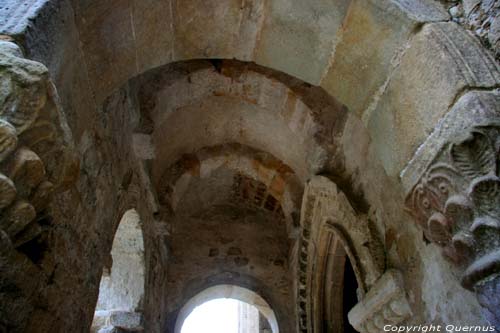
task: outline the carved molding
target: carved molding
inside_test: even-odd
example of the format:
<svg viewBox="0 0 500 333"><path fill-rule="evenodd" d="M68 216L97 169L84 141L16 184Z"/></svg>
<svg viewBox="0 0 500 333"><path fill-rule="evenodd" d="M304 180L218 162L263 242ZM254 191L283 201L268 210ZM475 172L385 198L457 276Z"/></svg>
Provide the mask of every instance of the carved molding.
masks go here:
<svg viewBox="0 0 500 333"><path fill-rule="evenodd" d="M42 230L38 220L44 218L45 211L55 192L66 189L77 177L79 168L78 161L75 157L70 133L58 103L57 93L49 78L47 68L39 63L24 59L16 44L0 40L0 211L0 231L7 233L15 248L38 236Z"/></svg>
<svg viewBox="0 0 500 333"><path fill-rule="evenodd" d="M492 121L490 125L474 126L454 139L446 143L407 198L407 206L423 229L427 238L443 248L443 255L458 265L469 266L462 280L463 286L469 289L478 281L494 273L499 268L500 256L494 254L500 246L500 181L499 174L500 132L500 122Z"/></svg>
<svg viewBox="0 0 500 333"><path fill-rule="evenodd" d="M384 325L397 325L401 323L411 316L412 312L403 286L403 281L401 273L396 270L392 269L387 271L371 289L367 294L348 314L349 321L354 328L362 333L373 333L384 332Z"/></svg>
<svg viewBox="0 0 500 333"><path fill-rule="evenodd" d="M333 182L323 176L315 176L307 185L305 190L301 213L301 232L298 245L297 286L296 292L298 301L297 309L299 332L312 332L314 295L313 284L315 274L317 269L314 265L317 256L325 255L318 252L321 235L328 232L333 233L342 243L355 271L360 289L360 296L364 298L364 294L380 277L384 272L385 258L382 245L371 231L365 218L356 214L346 197Z"/></svg>

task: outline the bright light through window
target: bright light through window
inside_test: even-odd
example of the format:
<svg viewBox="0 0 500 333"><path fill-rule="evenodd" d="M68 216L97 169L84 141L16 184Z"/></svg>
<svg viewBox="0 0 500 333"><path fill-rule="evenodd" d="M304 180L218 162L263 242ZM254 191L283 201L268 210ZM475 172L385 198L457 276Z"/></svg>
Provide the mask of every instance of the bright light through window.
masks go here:
<svg viewBox="0 0 500 333"><path fill-rule="evenodd" d="M239 301L232 299L216 299L207 302L195 308L186 319L182 327L181 333L230 333L253 332L258 332L258 322L259 318L257 309Z"/></svg>

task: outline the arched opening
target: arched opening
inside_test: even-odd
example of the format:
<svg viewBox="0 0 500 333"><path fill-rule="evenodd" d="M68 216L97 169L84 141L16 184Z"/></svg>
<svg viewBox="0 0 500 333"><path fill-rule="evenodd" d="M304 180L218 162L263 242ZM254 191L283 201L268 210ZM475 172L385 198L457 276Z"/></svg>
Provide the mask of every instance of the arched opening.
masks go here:
<svg viewBox="0 0 500 333"><path fill-rule="evenodd" d="M270 305L258 294L248 289L233 285L218 285L206 289L189 300L182 308L177 317L175 328L175 333L194 333L198 327L204 327L203 331L208 332L212 328L216 329L218 324L225 327L219 327L220 332L235 333L279 333L279 328L276 316Z"/></svg>
<svg viewBox="0 0 500 333"><path fill-rule="evenodd" d="M208 301L197 307L191 312L184 322L181 329L181 333L196 333L200 332L211 333L272 333L272 329L266 318L260 312L256 307L247 303L237 300L229 298L223 298Z"/></svg>
<svg viewBox="0 0 500 333"><path fill-rule="evenodd" d="M322 295L318 299L318 309L317 313L320 317L318 324L319 332L328 333L355 333L357 332L349 322L347 314L358 302L359 288L356 275L352 266L350 257L347 253L343 243L333 232L327 232L326 238L327 246L326 244L327 251L324 257L320 276L321 278L319 291Z"/></svg>
<svg viewBox="0 0 500 333"><path fill-rule="evenodd" d="M348 319L348 312L358 303L358 299L357 294L358 286L355 275L354 270L348 257L345 262L344 271L343 299L343 309L342 313L343 321L343 333L355 333L357 332L354 327L353 328Z"/></svg>
<svg viewBox="0 0 500 333"><path fill-rule="evenodd" d="M399 183L401 171L419 147L442 117L468 89L488 90L498 87L498 68L469 38L435 1L424 1L413 6L407 1L313 1L306 5L300 1L246 1L193 1L189 6L176 1L48 1L35 1L43 11L3 8L2 34L10 34L23 43L28 57L42 61L48 66L58 88L84 163L83 170L93 171L76 186L74 205L62 202L61 212L75 212L79 214L60 214L62 222L56 220L60 239L68 239L73 229L83 250L103 243L97 238L110 229L94 223L118 205L114 193L127 187L118 181L109 188L91 180L109 175L118 180L117 172L133 165L129 158L125 123L101 112L101 104L110 93L135 76L167 63L199 58L244 60L268 67L302 80L344 103L352 112L313 112L319 119L309 118L297 96L279 88L274 79L268 81L270 90L242 94L242 103L226 92L239 90L217 59L215 71L228 77L229 89L220 89L203 73L203 80L194 80L192 74L185 77L186 86L197 86L200 81L210 82L209 97L196 102L191 93L186 93L192 103L182 104L156 128L144 133L158 148L156 162L150 162L153 187L158 188L163 171L184 155L204 148L236 143L267 152L293 168L297 176L304 181L311 175L335 173L332 179L346 190L359 215L375 214L377 231L385 242L381 250L391 254L379 261L388 266L411 267L405 274L415 296L415 307L426 321L434 311L434 305L454 294L468 301L469 296L454 290L457 285L439 277L448 276L448 266L437 264L418 232L400 223L408 219L402 208L404 193ZM96 277L100 275L101 264L92 267L92 256L75 265L84 251L72 246L73 252L53 251L40 265L50 278L45 281L42 277L26 285L40 286L42 296L49 284L60 286L60 292L39 309L37 292L15 293L34 295L26 300L34 309L8 317L23 331L20 323L30 321L29 327L42 323L66 331L77 331L82 318L87 324L92 314L92 299L81 297L87 294L94 295ZM275 256L247 255L238 239L221 236L218 247L206 244L199 253L220 265L220 272L252 273L260 279L272 264L285 277L268 289L289 291L291 283L287 263L303 265L306 273L318 274L307 260L313 246L304 250L306 261L284 259L283 252L292 247L272 243ZM266 192L264 177L253 179L250 172L234 176L222 169L212 180L227 179L224 196L229 197L230 184L234 183L237 195L255 187L256 206L276 212L278 197ZM32 220L38 199L45 196L41 188L36 193L33 208L20 201L6 216L12 234ZM284 112L274 116L264 110L256 101L280 100L274 96L286 96ZM477 305L463 307L459 314L451 306L431 320L457 319ZM258 241L244 248L254 249L274 240L274 232L255 234ZM189 261L174 256L184 251L173 248L168 270ZM381 270L367 267L366 287L372 286ZM79 315L64 315L75 300L83 300ZM148 313L155 323L160 306L152 301ZM209 213L213 221L230 209L216 207ZM194 163L189 171L203 176L205 169ZM199 251L201 247L186 238L177 240ZM283 177L277 177L272 191L280 193ZM193 235L199 225L192 223L193 228L173 235ZM294 295L283 293L282 303L292 303ZM308 298L300 301L310 310L309 290L303 289ZM298 231L293 230L281 238L289 237L292 244ZM70 273L78 277L77 283L65 283ZM102 196L87 201L86 194L100 192ZM181 201L181 207L194 206L198 201ZM167 228L179 226L181 221L166 221ZM266 224L260 219L254 223L259 232ZM164 261L149 270L166 270ZM356 237L354 243L358 249L366 244ZM225 214L239 218L244 209L238 208L237 214ZM327 141L325 145L315 145L316 138ZM193 189L211 183L203 179ZM426 155L425 163L440 160ZM179 90L172 90L172 96L183 97ZM200 213L194 219L210 222ZM277 223L272 229L278 233L283 227ZM19 195L35 194L20 188ZM218 189L203 193L209 198ZM20 275L15 263L12 275ZM205 283L202 276L192 283ZM290 217L299 210L288 209ZM353 271L357 273L356 261L352 261ZM216 272L199 270L207 276ZM287 79L289 87L298 83ZM180 269L181 273L190 276L191 272ZM16 23L18 17L29 23ZM158 113L157 121L167 113ZM244 84L242 92L252 85Z"/></svg>
<svg viewBox="0 0 500 333"><path fill-rule="evenodd" d="M136 210L132 209L125 212L119 224L114 238L108 267L104 267L99 290L99 294L91 330L91 332L98 332L102 329L112 326L121 327L135 326L142 327L142 316L145 278L144 245L140 219Z"/></svg>

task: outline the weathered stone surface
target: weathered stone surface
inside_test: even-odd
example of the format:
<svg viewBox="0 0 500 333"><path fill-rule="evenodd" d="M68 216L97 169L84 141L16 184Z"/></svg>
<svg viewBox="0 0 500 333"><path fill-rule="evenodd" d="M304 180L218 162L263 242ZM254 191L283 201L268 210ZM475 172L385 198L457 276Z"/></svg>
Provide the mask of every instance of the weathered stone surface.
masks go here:
<svg viewBox="0 0 500 333"><path fill-rule="evenodd" d="M14 184L11 179L2 174L0 174L0 208L2 209L8 206L12 203L16 196L17 192Z"/></svg>
<svg viewBox="0 0 500 333"><path fill-rule="evenodd" d="M2 120L0 123L0 162L4 160L14 150L17 145L17 138L16 129L11 125L7 122Z"/></svg>
<svg viewBox="0 0 500 333"><path fill-rule="evenodd" d="M175 59L212 58L233 58L244 60L253 60L253 54L264 13L264 1L260 0L254 1L227 0L215 1L191 0L193 1L172 0L175 35Z"/></svg>
<svg viewBox="0 0 500 333"><path fill-rule="evenodd" d="M76 19L81 45L88 71L90 81L96 85L91 87L98 102L102 102L112 91L138 73L137 47L135 43L135 38L131 3L119 0L103 1L77 1L75 7Z"/></svg>
<svg viewBox="0 0 500 333"><path fill-rule="evenodd" d="M136 207L144 237L144 299L136 303L144 315L144 329L149 332L163 332L175 327L176 312L191 295L215 284L240 283L262 295L277 314L282 332L309 332L334 322L338 331L343 329L342 317L348 306L339 305L339 295L351 289L338 274L349 260L353 263L361 299L389 265L401 269L413 315L406 320L410 323L439 322L484 323L472 293L458 287L457 272L436 256L436 245L425 243L418 228L400 222L411 219L403 210L404 199L397 172L460 95L472 87L487 89L498 86L498 78L488 78L488 57L462 46L475 44L452 23L438 25L425 23L447 19L435 1L220 1L151 1L37 0L0 10L2 33L12 34L27 56L46 65L60 94L53 90L44 66L33 78L39 81L45 104L35 97L37 116L32 120L29 107L10 115L14 124L0 132L7 139L0 171L8 178L7 165L22 146L36 154L46 170L38 185L22 186L14 179L6 180L3 216L19 202L28 202L37 216L12 238L0 229L0 332L89 331L101 276L114 275L109 253L122 213ZM308 198L303 213L309 215L301 225L299 219L303 185L315 174L325 175L337 190L319 191L317 198ZM472 202L486 212L496 205L480 193L496 193L493 179L483 179L471 194ZM495 244L493 220L481 216L476 226L488 236L481 243ZM14 44L0 43L10 61L30 67ZM446 240L445 221L440 215L431 222L436 240ZM260 63L286 73L282 73L250 63L229 64L219 58L237 58ZM78 146L74 154L69 133L60 117L63 109ZM314 83L329 83L328 93L286 74ZM479 261L469 278L490 267L489 262ZM182 62L144 74L140 73L174 61ZM4 97L20 95L6 84ZM333 98L340 98L355 112L350 113ZM484 288L486 300L494 288ZM373 324L379 323L384 314L375 316ZM71 183L81 169L81 176L76 184ZM184 61L209 57L211 61ZM383 159L389 178L379 163ZM322 313L335 313L335 320ZM371 129L364 128L359 115ZM138 141L151 138L145 146ZM14 14L5 20L3 13Z"/></svg>
<svg viewBox="0 0 500 333"><path fill-rule="evenodd" d="M466 269L462 276L462 285L468 289L481 291L495 289L495 285L483 288L493 278L499 273L500 262L498 238L500 240L500 212L497 207L500 199L500 184L498 167L499 107L500 103L498 92L473 92L462 97L425 143L418 153L404 172L406 183L411 179L418 179L407 198L407 206L424 230L427 238L443 247L443 254L456 264ZM498 320L499 315L496 309L496 301L478 292L479 303L485 308L486 317L491 317L494 322Z"/></svg>
<svg viewBox="0 0 500 333"><path fill-rule="evenodd" d="M155 148L152 143L151 135L137 133L133 135L133 139L134 151L137 157L144 160L150 160L155 158Z"/></svg>
<svg viewBox="0 0 500 333"><path fill-rule="evenodd" d="M490 49L495 53L497 60L498 60L500 56L499 31L500 33L499 26L500 22L498 13L500 8L500 1L496 0L457 0L455 1L449 1L452 7L449 10L454 21L460 24L477 36L484 46Z"/></svg>
<svg viewBox="0 0 500 333"><path fill-rule="evenodd" d="M401 180L407 194L413 188L436 157L439 152L442 151L446 143L459 136L470 128L472 123L478 126L490 125L491 121L497 118L500 113L500 93L495 90L491 91L472 91L465 94L455 103L450 111L439 121L429 137L424 141L403 171L401 173Z"/></svg>
<svg viewBox="0 0 500 333"><path fill-rule="evenodd" d="M359 115L363 113L385 82L389 73L396 64L407 42L417 25L424 22L444 20L447 16L442 9L431 1L362 1L356 0L351 3L338 37L338 41L330 60L331 64L327 71L322 75L321 86L331 94L335 96L352 111Z"/></svg>
<svg viewBox="0 0 500 333"><path fill-rule="evenodd" d="M497 328L500 327L500 316L498 310L500 304L499 300L497 296L500 291L500 278L498 274L490 279L481 283L475 288L477 293L480 304L486 308L486 315L485 315L489 322Z"/></svg>
<svg viewBox="0 0 500 333"><path fill-rule="evenodd" d="M0 75L2 82L0 86L0 101L2 104L0 110L0 116L17 130L17 136L31 126L37 117L40 111L45 105L47 97L46 87L47 71L46 67L39 63L21 58L19 56L19 51L12 43L0 41L0 45L7 45L0 48Z"/></svg>
<svg viewBox="0 0 500 333"><path fill-rule="evenodd" d="M0 111L0 124L2 139L1 165L2 175L2 206L6 211L0 223L4 231L15 240L14 245L19 246L40 234L40 227L30 225L39 212L49 204L54 187L47 177L63 177L68 184L74 181L76 174L59 173L59 168L64 169L71 161L55 165L52 156L71 150L71 138L66 130L66 125L54 101L56 97L49 80L47 70L42 64L22 58L20 50L14 43L0 41ZM34 150L39 151L40 157ZM41 130L45 126L49 129Z"/></svg>
<svg viewBox="0 0 500 333"><path fill-rule="evenodd" d="M17 201L8 210L6 214L1 223L2 224L2 228L9 236L14 237L27 226L30 222L34 220L36 216L35 208L30 204L24 201Z"/></svg>
<svg viewBox="0 0 500 333"><path fill-rule="evenodd" d="M0 27L3 33L7 33L13 35L23 33L29 24L29 19L36 17L40 10L48 1L46 0L32 0L24 1L24 5L19 5L18 0L5 0L1 5L2 14L0 17Z"/></svg>
<svg viewBox="0 0 500 333"><path fill-rule="evenodd" d="M400 172L423 141L436 125L439 120L448 110L462 90L468 87L495 87L500 79L499 67L494 60L479 44L476 40L454 23L434 23L426 25L414 38L380 97L376 106L370 114L365 115L374 144L389 175L396 175Z"/></svg>
<svg viewBox="0 0 500 333"><path fill-rule="evenodd" d="M9 176L22 190L27 192L40 184L45 175L45 170L43 162L37 154L25 147L20 147L15 153L7 167Z"/></svg>
<svg viewBox="0 0 500 333"><path fill-rule="evenodd" d="M116 311L110 314L109 323L113 326L129 331L135 332L139 331L143 331L143 317L141 313L120 311Z"/></svg>
<svg viewBox="0 0 500 333"><path fill-rule="evenodd" d="M406 296L401 273L395 270L388 270L376 283L368 292L364 298L354 308L349 311L349 322L360 332L372 332L374 333L384 331L384 326L389 325L393 326L401 323L412 314L410 306Z"/></svg>
<svg viewBox="0 0 500 333"><path fill-rule="evenodd" d="M161 1L153 0L135 0L131 2L131 12L130 14L133 27L133 35L135 39L137 70L139 73L165 64L173 60L174 54L174 26L172 10L172 0ZM150 45L154 45L153 49Z"/></svg>
<svg viewBox="0 0 500 333"><path fill-rule="evenodd" d="M329 63L330 58L335 49L337 41L336 36L351 1L347 0L336 1L316 0L305 2L298 0L289 1L285 0L271 1L266 7L266 18L259 34L259 39L255 53L255 61L259 64L283 71L312 84L318 84Z"/></svg>

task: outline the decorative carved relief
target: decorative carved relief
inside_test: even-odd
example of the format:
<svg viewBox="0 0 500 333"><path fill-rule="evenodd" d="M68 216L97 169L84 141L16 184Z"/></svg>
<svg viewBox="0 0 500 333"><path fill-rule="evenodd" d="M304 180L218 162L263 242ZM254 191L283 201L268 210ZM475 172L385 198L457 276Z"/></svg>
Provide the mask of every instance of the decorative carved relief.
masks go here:
<svg viewBox="0 0 500 333"><path fill-rule="evenodd" d="M317 176L308 183L304 196L301 214L301 234L298 246L297 283L297 292L298 305L297 310L299 321L299 332L313 332L313 320L314 276L317 272L314 266L317 256L325 255L318 252L321 235L329 232L334 234L344 245L357 277L360 290L360 296L363 297L366 290L370 288L380 277L384 271L385 259L382 245L369 229L367 220L361 216L357 216L344 194L339 190L334 183L325 177Z"/></svg>
<svg viewBox="0 0 500 333"><path fill-rule="evenodd" d="M500 264L500 257L494 256L488 257L488 262L479 269L473 269L474 262L495 251L500 246L500 180L499 176L500 130L500 123L492 122L491 125L472 127L454 140L447 142L426 171L407 199L408 207L424 230L427 238L443 247L443 254L457 265L471 265L461 281L464 287L471 289L475 283L492 273L492 269Z"/></svg>
<svg viewBox="0 0 500 333"><path fill-rule="evenodd" d="M367 294L348 314L349 321L354 328L362 333L374 333L383 332L385 325L395 326L401 323L411 315L411 309L404 290L402 277L400 272L396 270L388 270L370 290Z"/></svg>
<svg viewBox="0 0 500 333"><path fill-rule="evenodd" d="M23 58L18 47L10 42L0 41L0 211L0 230L8 235L16 248L37 236L41 231L41 227L36 221L44 216L44 211L50 202L54 192L63 190L77 178L79 167L72 148L70 134L58 104L56 91L49 79L47 69L41 64Z"/></svg>
<svg viewBox="0 0 500 333"><path fill-rule="evenodd" d="M434 131L419 149L401 175L402 184L408 192L406 206L423 229L427 238L442 247L444 256L463 269L462 284L465 288L475 291L484 313L491 323L500 327L500 313L494 291L498 289L500 270L500 180L499 176L500 158L500 95L498 90L491 91L472 91L462 96L455 104L452 109L437 125Z"/></svg>

